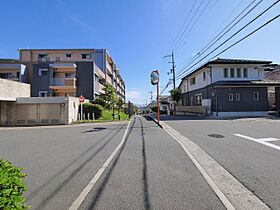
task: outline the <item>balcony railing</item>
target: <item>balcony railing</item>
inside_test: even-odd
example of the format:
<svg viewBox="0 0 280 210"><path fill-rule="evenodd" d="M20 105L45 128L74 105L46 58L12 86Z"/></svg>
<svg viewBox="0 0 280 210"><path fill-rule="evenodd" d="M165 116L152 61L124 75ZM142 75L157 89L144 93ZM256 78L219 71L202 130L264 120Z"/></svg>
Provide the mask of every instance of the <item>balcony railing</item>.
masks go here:
<svg viewBox="0 0 280 210"><path fill-rule="evenodd" d="M65 77L67 78L50 78L50 86L69 86L76 87L76 78L69 78Z"/></svg>

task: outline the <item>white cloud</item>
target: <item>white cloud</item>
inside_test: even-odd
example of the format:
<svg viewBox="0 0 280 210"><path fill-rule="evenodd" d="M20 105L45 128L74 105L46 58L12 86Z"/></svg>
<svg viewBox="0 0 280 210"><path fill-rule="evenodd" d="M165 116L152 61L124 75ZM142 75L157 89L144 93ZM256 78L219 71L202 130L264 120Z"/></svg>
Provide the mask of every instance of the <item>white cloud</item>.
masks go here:
<svg viewBox="0 0 280 210"><path fill-rule="evenodd" d="M127 90L126 95L129 101L130 100L137 100L141 99L141 93L140 92L135 90L130 90L132 91L128 91Z"/></svg>

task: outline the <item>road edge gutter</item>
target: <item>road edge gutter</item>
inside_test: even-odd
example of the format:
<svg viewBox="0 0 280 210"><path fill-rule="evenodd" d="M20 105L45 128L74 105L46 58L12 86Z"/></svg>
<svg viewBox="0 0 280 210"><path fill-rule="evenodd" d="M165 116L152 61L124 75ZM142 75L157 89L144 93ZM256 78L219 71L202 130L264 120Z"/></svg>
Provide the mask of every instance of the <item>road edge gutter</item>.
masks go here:
<svg viewBox="0 0 280 210"><path fill-rule="evenodd" d="M83 190L77 199L73 202L69 208L69 210L77 210L80 206L88 194L92 189L96 183L102 175L103 174L105 170L114 158L115 156L119 151L125 142L130 125L131 121L129 121L124 134L121 141L118 145L105 162L102 166L93 177L86 187Z"/></svg>
<svg viewBox="0 0 280 210"><path fill-rule="evenodd" d="M234 177L224 168L201 148L199 146L189 139L170 126L163 122L161 122L161 127L173 138L177 141L186 153L210 186L226 208L232 210L234 209L239 210L256 209L261 210L266 210L271 209ZM152 118L157 124L157 120L151 116L148 117Z"/></svg>

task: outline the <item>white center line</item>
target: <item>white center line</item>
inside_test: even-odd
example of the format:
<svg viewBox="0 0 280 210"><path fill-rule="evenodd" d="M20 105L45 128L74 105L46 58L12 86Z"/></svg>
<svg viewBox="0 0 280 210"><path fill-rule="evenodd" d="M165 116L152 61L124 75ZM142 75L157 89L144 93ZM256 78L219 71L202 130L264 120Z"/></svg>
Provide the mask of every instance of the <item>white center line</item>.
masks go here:
<svg viewBox="0 0 280 210"><path fill-rule="evenodd" d="M77 210L80 206L88 194L92 189L105 170L118 152L123 145L125 141L131 121L129 121L124 134L120 143L109 157L98 171L91 180L81 193L77 199L73 202L69 209L70 210Z"/></svg>
<svg viewBox="0 0 280 210"><path fill-rule="evenodd" d="M270 138L264 138L258 139L244 135L240 134L233 134L236 136L246 139L262 144L278 150L280 151L280 146L278 146L274 144L267 142L268 141L276 141L280 139Z"/></svg>

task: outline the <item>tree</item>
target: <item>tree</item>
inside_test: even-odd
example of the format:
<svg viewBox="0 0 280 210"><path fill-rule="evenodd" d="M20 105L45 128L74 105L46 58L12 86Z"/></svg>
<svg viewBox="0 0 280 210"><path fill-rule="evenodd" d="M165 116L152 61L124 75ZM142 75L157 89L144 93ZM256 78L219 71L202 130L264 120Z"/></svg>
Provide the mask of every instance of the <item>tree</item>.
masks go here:
<svg viewBox="0 0 280 210"><path fill-rule="evenodd" d="M174 108L174 112L176 112L176 106L179 102L181 99L181 89L177 88L174 89L170 91L172 99L175 101Z"/></svg>
<svg viewBox="0 0 280 210"><path fill-rule="evenodd" d="M178 88L176 88L170 91L172 99L177 103L181 100L181 90Z"/></svg>
<svg viewBox="0 0 280 210"><path fill-rule="evenodd" d="M114 112L114 109L118 101L118 96L116 94L114 89L112 85L108 84L106 84L104 88L105 93L102 97L106 103L105 106L105 108L109 109L113 109Z"/></svg>

